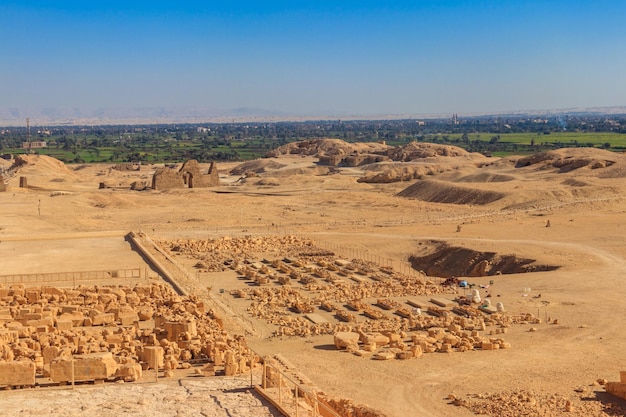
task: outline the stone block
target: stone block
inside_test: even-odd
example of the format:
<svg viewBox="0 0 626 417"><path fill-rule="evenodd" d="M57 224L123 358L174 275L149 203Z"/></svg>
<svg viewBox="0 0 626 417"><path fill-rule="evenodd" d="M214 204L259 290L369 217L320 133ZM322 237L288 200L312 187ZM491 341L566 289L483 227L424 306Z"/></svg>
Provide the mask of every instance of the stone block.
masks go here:
<svg viewBox="0 0 626 417"><path fill-rule="evenodd" d="M71 320L57 320L56 322L56 326L58 330L63 331L71 330L73 326L73 321Z"/></svg>
<svg viewBox="0 0 626 417"><path fill-rule="evenodd" d="M365 344L375 344L378 346L383 346L388 345L390 341L389 337L386 336L380 333L369 333L361 335L361 341Z"/></svg>
<svg viewBox="0 0 626 417"><path fill-rule="evenodd" d="M164 349L160 346L145 346L141 355L141 360L148 364L148 369L156 369L164 367Z"/></svg>
<svg viewBox="0 0 626 417"><path fill-rule="evenodd" d="M624 399L626 399L626 384L623 384L619 382L607 382L605 385L605 390L609 393L617 397Z"/></svg>
<svg viewBox="0 0 626 417"><path fill-rule="evenodd" d="M117 377L122 379L126 382L133 382L137 381L141 378L142 374L142 368L140 364L136 363L130 363L124 364L119 366L116 373Z"/></svg>
<svg viewBox="0 0 626 417"><path fill-rule="evenodd" d="M24 323L28 326L36 327L45 326L51 329L54 327L54 321L52 317L46 317L48 318L43 318L28 320Z"/></svg>
<svg viewBox="0 0 626 417"><path fill-rule="evenodd" d="M396 358L402 360L410 359L414 357L413 352L409 351L402 351L396 353Z"/></svg>
<svg viewBox="0 0 626 417"><path fill-rule="evenodd" d="M346 349L350 347L357 349L360 336L359 333L351 332L338 332L334 334L334 344L337 349Z"/></svg>
<svg viewBox="0 0 626 417"><path fill-rule="evenodd" d="M71 324L75 327L78 327L83 326L85 318L81 313L77 312L72 312L74 313L64 313L57 317L57 322L60 321L65 321L69 320L73 323Z"/></svg>
<svg viewBox="0 0 626 417"><path fill-rule="evenodd" d="M35 386L35 381L36 365L34 361L12 361L10 362L0 362L0 386Z"/></svg>
<svg viewBox="0 0 626 417"><path fill-rule="evenodd" d="M98 314L93 317L91 317L93 326L98 326L110 324L115 322L115 315L112 313L100 313L102 314Z"/></svg>
<svg viewBox="0 0 626 417"><path fill-rule="evenodd" d="M177 341L180 334L183 333L188 333L192 337L198 336L197 335L196 323L193 321L181 323L177 322L164 322L163 327L167 333L167 339L170 341Z"/></svg>
<svg viewBox="0 0 626 417"><path fill-rule="evenodd" d="M98 352L75 357L73 366L74 370L74 381L89 381L104 380L113 377L116 373L118 367L117 363L110 352ZM50 363L50 377L53 382L64 383L72 381L72 362L71 358L59 358Z"/></svg>
<svg viewBox="0 0 626 417"><path fill-rule="evenodd" d="M492 350L499 349L499 345L500 344L491 342L483 341L481 344L481 349L484 350Z"/></svg>
<svg viewBox="0 0 626 417"><path fill-rule="evenodd" d="M117 320L121 326L129 326L134 324L134 323L139 321L139 318L137 312L130 310L132 311L121 311L117 313Z"/></svg>
<svg viewBox="0 0 626 417"><path fill-rule="evenodd" d="M395 353L390 351L383 351L378 353L373 356L373 359L378 360L389 360L395 358Z"/></svg>
<svg viewBox="0 0 626 417"><path fill-rule="evenodd" d="M621 371L620 374L620 381L622 384L626 384L626 371Z"/></svg>
<svg viewBox="0 0 626 417"><path fill-rule="evenodd" d="M64 291L61 289L54 287L43 287L41 288L41 292L42 294L55 295L60 296L64 294Z"/></svg>

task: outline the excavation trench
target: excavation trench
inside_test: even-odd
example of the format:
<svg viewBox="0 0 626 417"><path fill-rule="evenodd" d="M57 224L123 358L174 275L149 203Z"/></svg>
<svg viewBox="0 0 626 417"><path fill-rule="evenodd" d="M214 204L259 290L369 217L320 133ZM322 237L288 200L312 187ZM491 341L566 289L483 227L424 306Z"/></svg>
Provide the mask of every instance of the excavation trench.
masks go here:
<svg viewBox="0 0 626 417"><path fill-rule="evenodd" d="M422 271L428 276L433 276L446 278L455 277L474 277L487 276L556 270L560 266L554 265L537 264L535 259L521 257L509 254L499 254L495 252L483 252L461 247L451 246L444 242L438 241L429 241L428 245L435 249L428 255L410 255L409 261L414 269Z"/></svg>

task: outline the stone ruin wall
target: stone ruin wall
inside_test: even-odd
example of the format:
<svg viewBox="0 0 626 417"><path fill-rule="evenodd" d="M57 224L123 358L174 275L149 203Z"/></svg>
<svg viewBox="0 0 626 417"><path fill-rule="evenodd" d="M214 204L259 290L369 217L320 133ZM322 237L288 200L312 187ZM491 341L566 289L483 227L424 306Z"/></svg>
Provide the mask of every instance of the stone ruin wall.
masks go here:
<svg viewBox="0 0 626 417"><path fill-rule="evenodd" d="M219 176L215 162L211 162L210 168L206 174L202 173L198 161L194 160L187 160L178 171L168 168L160 168L156 170L152 180L152 188L155 190L165 190L187 188L202 188L215 186L219 185Z"/></svg>
<svg viewBox="0 0 626 417"><path fill-rule="evenodd" d="M173 370L190 368L192 363L205 363L202 375L214 375L217 366L227 375L234 375L247 371L261 360L247 348L244 337L230 335L222 328L220 319L211 311L206 311L203 303L193 296L180 297L164 284L138 285L131 287L79 287L75 289L61 289L54 287L35 287L27 288L20 284L0 288L0 386L34 386L38 378L45 378L56 383L70 383L73 368L76 381L123 380L130 382L138 380L144 371L150 369L162 369L165 377L172 376Z"/></svg>

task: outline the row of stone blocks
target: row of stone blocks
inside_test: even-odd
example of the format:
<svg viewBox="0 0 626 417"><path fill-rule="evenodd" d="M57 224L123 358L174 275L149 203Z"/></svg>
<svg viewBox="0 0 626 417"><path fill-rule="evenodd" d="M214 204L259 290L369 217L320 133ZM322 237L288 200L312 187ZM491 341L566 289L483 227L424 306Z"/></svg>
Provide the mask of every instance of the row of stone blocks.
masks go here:
<svg viewBox="0 0 626 417"><path fill-rule="evenodd" d="M77 356L73 358L60 358L50 363L49 377L53 383L63 383L106 380L112 378L119 378L131 381L139 379L142 373L141 364L131 363L121 365L116 362L111 352L102 352ZM21 361L0 362L0 386L14 387L19 386L34 386L36 382L36 362L29 360L19 360Z"/></svg>

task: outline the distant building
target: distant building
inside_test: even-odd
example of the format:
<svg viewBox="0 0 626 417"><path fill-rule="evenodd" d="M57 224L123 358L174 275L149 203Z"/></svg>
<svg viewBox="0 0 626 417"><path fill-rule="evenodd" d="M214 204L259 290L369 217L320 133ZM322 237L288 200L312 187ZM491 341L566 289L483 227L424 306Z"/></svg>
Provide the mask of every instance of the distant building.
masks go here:
<svg viewBox="0 0 626 417"><path fill-rule="evenodd" d="M48 147L46 141L32 141L30 142L23 142L22 147L22 148L27 150L30 149L39 149Z"/></svg>

